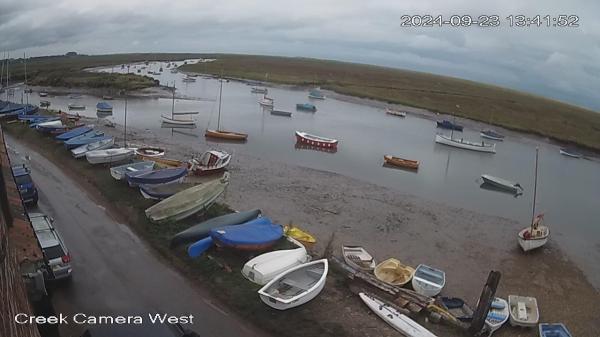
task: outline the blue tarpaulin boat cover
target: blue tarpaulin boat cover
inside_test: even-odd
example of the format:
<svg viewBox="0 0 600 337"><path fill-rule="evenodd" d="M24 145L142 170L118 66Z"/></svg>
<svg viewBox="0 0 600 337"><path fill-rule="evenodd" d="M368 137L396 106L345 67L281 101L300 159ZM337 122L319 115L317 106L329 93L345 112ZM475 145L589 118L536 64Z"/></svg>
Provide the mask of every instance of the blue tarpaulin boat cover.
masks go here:
<svg viewBox="0 0 600 337"><path fill-rule="evenodd" d="M272 223L270 219L266 217L261 217L254 220L239 225L227 226L211 230L211 237L222 245L233 247L242 247L267 245L275 242L283 236L283 230L281 225Z"/></svg>
<svg viewBox="0 0 600 337"><path fill-rule="evenodd" d="M96 108L100 110L108 110L113 108L111 104L104 102L99 102L98 104L97 102Z"/></svg>

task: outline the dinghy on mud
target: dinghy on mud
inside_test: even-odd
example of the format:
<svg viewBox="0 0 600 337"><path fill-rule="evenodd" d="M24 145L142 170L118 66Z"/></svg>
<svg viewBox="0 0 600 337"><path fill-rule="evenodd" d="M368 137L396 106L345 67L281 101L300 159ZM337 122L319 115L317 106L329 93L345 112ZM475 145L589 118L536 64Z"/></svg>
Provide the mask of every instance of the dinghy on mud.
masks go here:
<svg viewBox="0 0 600 337"><path fill-rule="evenodd" d="M322 259L296 266L278 275L258 291L260 297L263 302L274 309L284 310L296 307L306 303L315 298L321 292L325 285L328 272L328 263L327 259Z"/></svg>
<svg viewBox="0 0 600 337"><path fill-rule="evenodd" d="M250 281L260 285L264 285L283 272L301 264L308 262L311 258L307 253L306 248L300 243L292 239L287 239L289 240L297 245L299 247L294 249L278 250L262 254L246 262L242 269L242 274Z"/></svg>
<svg viewBox="0 0 600 337"><path fill-rule="evenodd" d="M122 165L110 168L110 172L112 177L117 180L122 180L126 178L126 172L146 173L152 171L154 167L155 163L154 161L139 161L141 162L136 162Z"/></svg>

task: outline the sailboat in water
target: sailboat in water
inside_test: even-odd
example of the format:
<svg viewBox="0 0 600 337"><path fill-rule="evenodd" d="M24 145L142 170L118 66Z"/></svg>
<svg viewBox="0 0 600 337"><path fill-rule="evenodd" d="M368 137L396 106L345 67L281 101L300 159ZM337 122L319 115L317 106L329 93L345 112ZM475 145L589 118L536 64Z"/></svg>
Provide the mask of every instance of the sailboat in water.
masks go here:
<svg viewBox="0 0 600 337"><path fill-rule="evenodd" d="M480 137L485 138L497 141L503 141L505 137L504 135L492 129L486 129L480 131ZM493 118L493 111L491 114L490 121L490 125Z"/></svg>
<svg viewBox="0 0 600 337"><path fill-rule="evenodd" d="M518 234L518 243L525 252L541 247L547 243L549 235L549 228L543 224L543 214L535 215L537 191L538 163L539 149L536 148L535 174L534 183L534 188L532 212L532 222L530 226L521 230Z"/></svg>
<svg viewBox="0 0 600 337"><path fill-rule="evenodd" d="M198 114L198 112L174 112L175 100L175 89L176 91L175 84L172 90L172 109L170 117L164 114L160 115L163 123L164 124L176 126L184 126L190 127L190 126L194 127L196 123L195 124L195 120L190 117L185 119L178 118L175 116L180 116L185 115L189 116L191 115Z"/></svg>
<svg viewBox="0 0 600 337"><path fill-rule="evenodd" d="M205 132L205 137L212 138L216 138L228 140L239 141L247 141L248 134L229 131L222 130L220 127L221 110L222 100L222 93L223 81L224 80L220 79L219 101L218 112L218 118L217 129L207 129Z"/></svg>

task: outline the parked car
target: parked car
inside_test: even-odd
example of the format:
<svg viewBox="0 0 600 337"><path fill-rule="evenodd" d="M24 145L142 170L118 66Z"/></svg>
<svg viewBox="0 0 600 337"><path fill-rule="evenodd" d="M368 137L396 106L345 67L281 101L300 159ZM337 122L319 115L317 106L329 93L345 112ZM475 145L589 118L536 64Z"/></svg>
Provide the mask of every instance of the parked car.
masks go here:
<svg viewBox="0 0 600 337"><path fill-rule="evenodd" d="M15 181L20 193L22 199L25 204L36 205L38 201L38 192L36 187L31 177L29 168L24 165L17 166L13 166L12 170Z"/></svg>
<svg viewBox="0 0 600 337"><path fill-rule="evenodd" d="M53 226L53 219L41 213L28 213L37 238L43 252L45 262L47 265L46 271L44 276L46 280L58 280L70 278L72 273L71 260L71 256L59 233Z"/></svg>

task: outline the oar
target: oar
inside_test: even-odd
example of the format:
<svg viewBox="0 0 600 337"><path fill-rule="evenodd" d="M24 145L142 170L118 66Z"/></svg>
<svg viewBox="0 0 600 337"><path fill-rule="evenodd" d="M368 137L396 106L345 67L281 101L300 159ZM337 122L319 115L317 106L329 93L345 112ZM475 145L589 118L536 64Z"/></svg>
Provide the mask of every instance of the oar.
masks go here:
<svg viewBox="0 0 600 337"><path fill-rule="evenodd" d="M193 258L197 257L201 255L213 245L214 243L211 237L210 236L208 237L203 239L196 242L188 247L188 255Z"/></svg>

